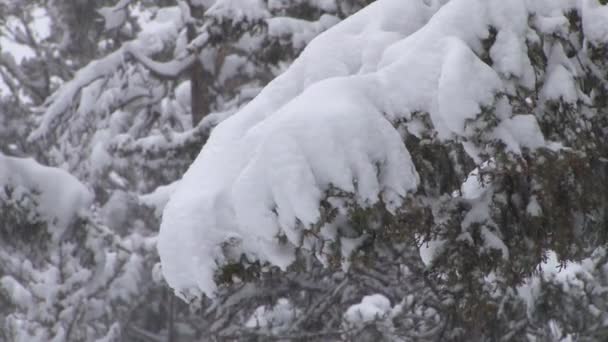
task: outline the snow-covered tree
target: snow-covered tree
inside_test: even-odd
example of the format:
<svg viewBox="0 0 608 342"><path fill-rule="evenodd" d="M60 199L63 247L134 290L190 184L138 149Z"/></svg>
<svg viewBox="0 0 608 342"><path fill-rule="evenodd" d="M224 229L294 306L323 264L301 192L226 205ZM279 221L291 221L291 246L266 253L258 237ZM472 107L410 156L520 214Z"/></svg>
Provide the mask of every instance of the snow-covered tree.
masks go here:
<svg viewBox="0 0 608 342"><path fill-rule="evenodd" d="M116 340L122 333L127 321L133 318L131 313L135 302L145 300L139 290L140 285L151 278L150 272L145 272L144 255L150 254L156 244L154 238L146 238L135 231L123 238L92 219L96 216L88 211L94 199L93 194L80 182L63 170L40 165L31 159L8 157L0 154L0 278L0 296L2 303L0 338L7 341L83 341L103 339L109 341Z"/></svg>
<svg viewBox="0 0 608 342"><path fill-rule="evenodd" d="M608 221L608 137L607 90L608 8L599 0L482 0L422 1L379 0L314 39L293 64L241 109L218 125L178 185L164 210L158 246L165 278L182 300L205 305L206 332L215 339L386 340L488 340L600 340L608 338L606 232Z"/></svg>
<svg viewBox="0 0 608 342"><path fill-rule="evenodd" d="M149 1L113 1L0 1L0 154L0 179L0 282L0 339L23 341L156 340L194 339L204 337L209 323L173 299L160 280L154 246L160 211L175 186L170 184L183 173L207 139L210 129L253 98L262 87L286 68L311 39L370 1ZM43 166L32 160L7 156L31 156L53 167Z"/></svg>
<svg viewBox="0 0 608 342"><path fill-rule="evenodd" d="M125 187L143 192L153 191L159 184L167 184L179 178L205 141L211 128L253 97L259 89L278 74L314 36L339 21L338 15L343 15L342 7L333 2L303 2L295 4L276 2L249 1L179 1L173 6L160 7L137 1L121 1L113 6L97 9L104 19L106 31L130 31L134 38L119 45L113 44L112 34L97 43L101 46L119 46L114 51L90 62L46 101L45 111L30 139L53 147L52 160L54 164L66 164L69 169L98 188ZM136 24L141 30L130 27L127 19L133 12L137 15Z"/></svg>

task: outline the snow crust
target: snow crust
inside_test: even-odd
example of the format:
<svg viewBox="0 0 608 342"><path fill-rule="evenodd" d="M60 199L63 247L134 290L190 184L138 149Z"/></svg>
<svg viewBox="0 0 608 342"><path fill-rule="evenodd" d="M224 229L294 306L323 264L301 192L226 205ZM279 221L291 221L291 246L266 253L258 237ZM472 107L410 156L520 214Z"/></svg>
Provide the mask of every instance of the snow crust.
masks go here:
<svg viewBox="0 0 608 342"><path fill-rule="evenodd" d="M465 140L476 132L474 122L484 108L495 103L497 95L508 90L508 79L514 77L533 79L530 68L523 59L526 54L523 35L527 28L529 8L526 1L507 1L455 0L443 5L441 1L380 0L315 38L287 71L272 82L250 103L216 128L198 157L184 176L164 210L158 246L165 278L178 294L187 297L204 293L211 296L216 288L213 278L214 271L228 260L221 247L229 241L241 252L253 258L284 268L294 260L294 248L302 245L303 231L310 228L320 220L319 204L329 190L335 188L353 195L359 205L366 207L382 201L389 211L397 210L406 194L417 189L418 175L394 123L410 120L412 112L427 112L440 139ZM513 116L508 107L497 115L500 123L493 134L517 153L522 147L537 148L545 145L533 115ZM478 57L490 26L498 29L504 43L495 53L506 54L495 71ZM495 240L492 231L487 231L488 243ZM286 237L286 243L279 243L277 237Z"/></svg>

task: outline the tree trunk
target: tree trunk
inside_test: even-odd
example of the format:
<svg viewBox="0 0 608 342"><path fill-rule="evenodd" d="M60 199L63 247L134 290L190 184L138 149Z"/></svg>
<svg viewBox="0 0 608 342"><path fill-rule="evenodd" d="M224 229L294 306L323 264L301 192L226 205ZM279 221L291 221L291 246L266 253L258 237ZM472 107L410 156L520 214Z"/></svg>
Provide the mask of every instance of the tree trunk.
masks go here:
<svg viewBox="0 0 608 342"><path fill-rule="evenodd" d="M210 94L204 84L204 80L205 76L211 76L205 72L204 68L200 60L198 58L189 69L191 85L191 99L192 121L192 126L195 127L208 113L210 109ZM187 37L189 42L196 38L196 29L194 24L188 24L187 31ZM193 13L194 16L194 8L191 6Z"/></svg>

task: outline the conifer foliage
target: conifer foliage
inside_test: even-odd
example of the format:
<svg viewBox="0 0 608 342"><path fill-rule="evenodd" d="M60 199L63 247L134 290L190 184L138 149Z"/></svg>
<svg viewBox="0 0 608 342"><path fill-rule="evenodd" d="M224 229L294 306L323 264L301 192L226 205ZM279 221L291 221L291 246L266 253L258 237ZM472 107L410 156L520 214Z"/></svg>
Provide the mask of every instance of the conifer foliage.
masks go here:
<svg viewBox="0 0 608 342"><path fill-rule="evenodd" d="M601 0L183 0L27 1L0 0L0 341L599 341L608 339L608 79L608 6Z"/></svg>

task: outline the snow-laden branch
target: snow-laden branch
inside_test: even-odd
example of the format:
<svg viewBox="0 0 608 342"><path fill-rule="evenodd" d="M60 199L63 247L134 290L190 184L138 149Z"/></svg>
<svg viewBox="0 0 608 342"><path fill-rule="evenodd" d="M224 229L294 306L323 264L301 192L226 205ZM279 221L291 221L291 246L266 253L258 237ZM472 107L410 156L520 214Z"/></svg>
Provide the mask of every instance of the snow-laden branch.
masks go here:
<svg viewBox="0 0 608 342"><path fill-rule="evenodd" d="M127 157L133 154L141 155L148 159L156 159L165 157L167 152L171 151L175 153L196 146L202 146L207 140L212 129L221 121L233 112L227 112L223 113L213 113L208 115L195 127L189 130L182 132L165 132L161 134L147 136L139 139L133 139L131 135L127 134L117 135L108 146L108 150L112 153L120 157Z"/></svg>
<svg viewBox="0 0 608 342"><path fill-rule="evenodd" d="M26 75L25 75L21 69L16 63L12 55L8 53L0 53L0 67L4 67L7 73L15 79L22 85L26 87L36 95L39 99L43 99L47 94L41 93L40 89L45 87L45 84L43 80L37 82L32 80ZM11 82L4 75L3 77L7 83Z"/></svg>
<svg viewBox="0 0 608 342"><path fill-rule="evenodd" d="M159 75L177 75L195 59L191 56L186 56L175 62L161 63L152 61L149 57L163 50L167 44L172 43L177 39L179 31L184 25L179 9L166 8L163 15L157 16L163 18L155 26L149 25L150 29L139 34L135 40L126 43L117 50L100 59L91 62L77 72L72 80L66 83L46 100L46 109L40 120L38 128L30 134L29 139L35 140L43 137L51 131L64 119L81 90L96 80L111 77L132 55L144 65ZM177 70L170 70L170 68L177 68Z"/></svg>
<svg viewBox="0 0 608 342"><path fill-rule="evenodd" d="M123 63L123 50L120 49L101 59L90 63L85 67L77 72L73 80L66 83L47 99L48 106L40 120L39 127L30 134L29 139L34 140L42 137L55 127L69 109L78 93L85 87L98 79L106 77L114 73L117 68Z"/></svg>
<svg viewBox="0 0 608 342"><path fill-rule="evenodd" d="M378 5L373 5L333 28L313 41L289 70L274 81L256 98L235 115L216 127L202 152L185 176L166 208L160 234L159 249L166 278L179 294L196 295L200 289L211 296L214 288L213 272L223 259L219 245L234 236L244 252L282 267L289 265L293 259L293 246L299 246L303 232L320 219L319 202L331 185L353 195L361 206L368 206L382 199L393 211L399 206L402 198L417 186L417 175L399 135L385 118L377 100L372 97L380 94L382 83L362 75L359 79L342 77L371 67L379 61L379 53L400 37L407 36L421 27L435 10L422 4L396 1L385 1ZM401 33L382 31L364 31L367 21L384 20L394 22L390 15L399 15ZM281 246L274 240L277 235L284 235L289 243Z"/></svg>
<svg viewBox="0 0 608 342"><path fill-rule="evenodd" d="M16 189L21 192L29 191L33 193L38 205L38 210L42 219L50 224L54 239L58 239L80 212L87 210L93 200L93 196L86 187L70 174L60 169L41 165L32 159L17 158L6 156L0 153L0 195L4 194L4 187ZM6 200L2 195L0 201ZM54 181L49 182L50 178Z"/></svg>
<svg viewBox="0 0 608 342"><path fill-rule="evenodd" d="M404 197L418 187L418 175L401 136L392 123L405 123L414 135L418 133L412 113L427 113L432 125L430 134L441 140L468 144L465 150L477 161L485 147L500 141L510 152L518 154L525 148L531 149L548 147L534 116L514 113L510 103L501 98L512 89L512 77L523 87L533 86L534 72L529 62L525 43L531 9L522 1L453 0L442 6L442 1L421 1L379 0L316 38L287 71L272 82L249 104L215 129L198 157L186 173L164 210L159 242L159 250L166 279L176 292L188 296L204 293L211 296L215 290L214 271L230 260L230 255L241 253L282 268L293 263L296 248L318 249L317 241L309 236L322 234L329 239L335 238L337 228L323 221L321 202L327 200L343 219L347 214L345 199L329 195L333 189L351 200L350 204L365 208L380 204L393 213L401 206ZM496 42L487 48L483 41L491 37L490 27L497 31ZM482 60L483 55L494 55L495 63L491 65ZM230 253L222 248L230 242Z"/></svg>
<svg viewBox="0 0 608 342"><path fill-rule="evenodd" d="M132 56L152 73L155 77L166 80L173 80L178 78L186 69L190 67L197 57L193 54L189 54L181 59L175 60L171 60L167 62L161 62L155 61L136 49L132 49L127 46L126 52Z"/></svg>

